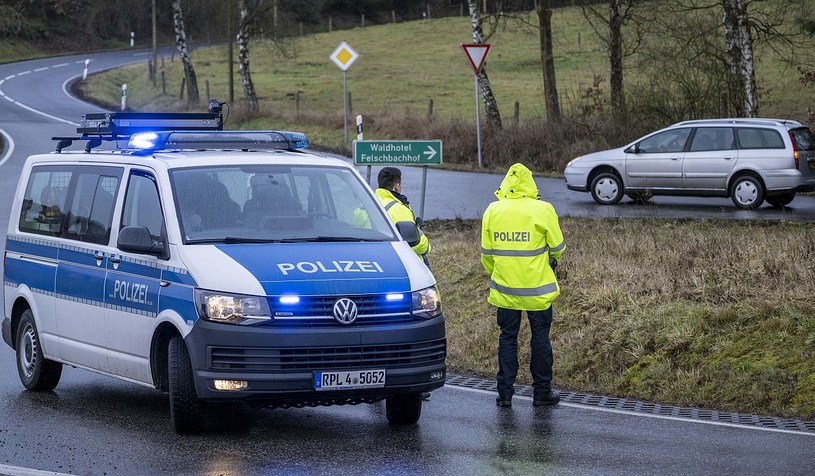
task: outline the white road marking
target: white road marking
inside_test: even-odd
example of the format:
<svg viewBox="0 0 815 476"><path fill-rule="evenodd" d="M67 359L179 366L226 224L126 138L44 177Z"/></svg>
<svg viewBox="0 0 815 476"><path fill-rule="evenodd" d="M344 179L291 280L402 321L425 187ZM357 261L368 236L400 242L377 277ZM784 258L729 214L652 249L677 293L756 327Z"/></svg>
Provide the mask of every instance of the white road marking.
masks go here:
<svg viewBox="0 0 815 476"><path fill-rule="evenodd" d="M88 104L74 96L69 93L67 89L67 84L82 75L75 75L75 76L68 78L62 85L62 90L65 95L76 102L81 104L87 107L89 105Z"/></svg>
<svg viewBox="0 0 815 476"><path fill-rule="evenodd" d="M17 74L18 78L20 76L27 75L31 73L31 71L25 71Z"/></svg>
<svg viewBox="0 0 815 476"><path fill-rule="evenodd" d="M15 78L17 75L15 74L13 74L8 76L3 80L7 80Z"/></svg>
<svg viewBox="0 0 815 476"><path fill-rule="evenodd" d="M68 66L70 64L68 63L63 63L59 64L52 66L52 68L56 68Z"/></svg>
<svg viewBox="0 0 815 476"><path fill-rule="evenodd" d="M0 464L0 475L15 476L62 476L66 473L61 473L55 472L38 470L29 468L4 465Z"/></svg>
<svg viewBox="0 0 815 476"><path fill-rule="evenodd" d="M48 67L40 67L42 68L38 68L33 71L35 72L39 72L44 71L50 68Z"/></svg>
<svg viewBox="0 0 815 476"><path fill-rule="evenodd" d="M60 122L75 126L79 126L79 124L75 122L60 118L36 109L19 102L13 99L6 95L2 89L2 85L8 78L0 81L0 95L9 101L18 106L29 111L40 115L47 118ZM20 76L24 74L28 74L29 72L20 73L16 76Z"/></svg>
<svg viewBox="0 0 815 476"><path fill-rule="evenodd" d="M11 136L7 133L4 130L0 129L0 135L2 135L6 145L6 152L2 158L0 158L0 166L2 166L11 156L15 148L15 144Z"/></svg>
<svg viewBox="0 0 815 476"><path fill-rule="evenodd" d="M690 418L679 417L642 413L622 410L610 409L588 405L561 402L557 406L562 406L576 408L584 410L590 410L636 417L642 417L659 419L683 422L735 428L746 430L766 431L771 432L804 436L815 437L815 433L792 430L780 429L722 422L709 421ZM486 394L496 396L496 392L452 385L448 385L443 388L460 390ZM526 400L531 402L534 398L520 395L516 395L512 398Z"/></svg>

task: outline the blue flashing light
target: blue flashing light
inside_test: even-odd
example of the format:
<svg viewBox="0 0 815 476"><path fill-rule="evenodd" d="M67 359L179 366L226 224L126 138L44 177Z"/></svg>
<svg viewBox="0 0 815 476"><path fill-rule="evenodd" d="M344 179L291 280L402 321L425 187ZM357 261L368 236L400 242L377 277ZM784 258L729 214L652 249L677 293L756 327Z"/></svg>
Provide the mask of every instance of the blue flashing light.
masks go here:
<svg viewBox="0 0 815 476"><path fill-rule="evenodd" d="M160 136L155 132L142 132L131 135L128 144L128 148L141 149L155 149L160 147Z"/></svg>
<svg viewBox="0 0 815 476"><path fill-rule="evenodd" d="M388 293L386 296L386 300L389 301L399 301L405 298L403 293Z"/></svg>
<svg viewBox="0 0 815 476"><path fill-rule="evenodd" d="M301 301L299 296L283 296L279 298L279 302L282 304L297 304Z"/></svg>
<svg viewBox="0 0 815 476"><path fill-rule="evenodd" d="M284 131L275 131L277 132L285 137L290 144L293 149L304 149L309 147L310 143L306 135L302 133L298 132Z"/></svg>

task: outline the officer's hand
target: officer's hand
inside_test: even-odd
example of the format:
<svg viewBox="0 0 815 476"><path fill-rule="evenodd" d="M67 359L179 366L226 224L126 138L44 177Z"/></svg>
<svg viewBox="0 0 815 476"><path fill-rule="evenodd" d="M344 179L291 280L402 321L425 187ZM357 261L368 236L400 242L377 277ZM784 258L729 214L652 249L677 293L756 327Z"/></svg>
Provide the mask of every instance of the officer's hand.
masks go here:
<svg viewBox="0 0 815 476"><path fill-rule="evenodd" d="M421 217L416 217L415 220L416 225L419 227L421 227L423 225L423 221Z"/></svg>
<svg viewBox="0 0 815 476"><path fill-rule="evenodd" d="M556 259L552 258L550 258L549 263L551 268L554 270L556 269L558 265L558 261Z"/></svg>

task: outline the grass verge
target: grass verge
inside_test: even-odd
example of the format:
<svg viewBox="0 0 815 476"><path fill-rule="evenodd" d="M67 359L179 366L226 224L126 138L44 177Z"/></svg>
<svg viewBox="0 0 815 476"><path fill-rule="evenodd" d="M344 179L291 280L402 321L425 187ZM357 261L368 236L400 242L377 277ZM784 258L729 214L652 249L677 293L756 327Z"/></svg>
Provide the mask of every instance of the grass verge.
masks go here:
<svg viewBox="0 0 815 476"><path fill-rule="evenodd" d="M562 294L556 303L552 338L555 360L554 387L610 394L659 402L809 419L815 418L815 224L565 218L561 222L568 246L559 270ZM496 371L497 328L494 309L486 301L489 282L479 262L480 222L474 220L429 221L425 228L433 244L432 264L442 292L449 342L448 365L455 370L493 378ZM529 335L525 324L520 335L521 381L528 383Z"/></svg>

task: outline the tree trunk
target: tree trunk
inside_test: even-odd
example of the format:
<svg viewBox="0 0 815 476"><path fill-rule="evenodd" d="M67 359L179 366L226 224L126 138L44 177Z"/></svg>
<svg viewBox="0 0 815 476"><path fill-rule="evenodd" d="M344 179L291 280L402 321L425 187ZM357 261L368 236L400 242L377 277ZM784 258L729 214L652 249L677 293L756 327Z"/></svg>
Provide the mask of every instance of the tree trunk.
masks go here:
<svg viewBox="0 0 815 476"><path fill-rule="evenodd" d="M623 76L623 52L622 27L623 22L622 9L622 0L610 0L609 13L609 47L610 69L610 97L613 117L623 120L625 119L626 113Z"/></svg>
<svg viewBox="0 0 815 476"><path fill-rule="evenodd" d="M173 22L176 35L176 45L183 63L188 95L188 103L198 103L199 99L199 94L196 76L188 50L186 40L186 36L181 7L180 0L174 0L172 3L173 17Z"/></svg>
<svg viewBox="0 0 815 476"><path fill-rule="evenodd" d="M723 20L728 57L732 79L738 85L736 107L736 114L754 118L758 112L758 104L751 35L748 19L746 0L722 0Z"/></svg>
<svg viewBox="0 0 815 476"><path fill-rule="evenodd" d="M478 79L480 94L483 101L488 124L496 127L500 129L502 125L499 109L490 84L486 69L486 62L481 70L477 75ZM484 41L478 4L476 1L469 1L469 8L473 37L473 43L483 45Z"/></svg>
<svg viewBox="0 0 815 476"><path fill-rule="evenodd" d="M251 77L248 44L250 36L249 12L246 0L240 0L239 6L240 12L240 17L239 30L237 36L239 63L239 73L246 100L248 110L253 113L259 111L259 106L256 92Z"/></svg>
<svg viewBox="0 0 815 476"><path fill-rule="evenodd" d="M553 47L551 21L552 13L551 0L541 0L538 7L541 60L547 116L547 122L552 123L560 122L561 117L556 82L553 54Z"/></svg>

